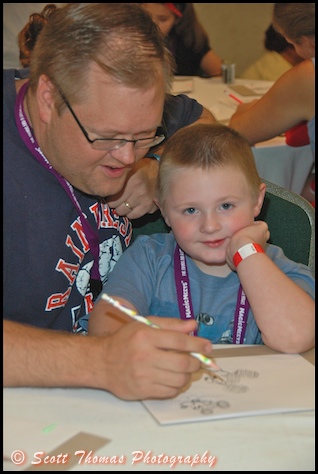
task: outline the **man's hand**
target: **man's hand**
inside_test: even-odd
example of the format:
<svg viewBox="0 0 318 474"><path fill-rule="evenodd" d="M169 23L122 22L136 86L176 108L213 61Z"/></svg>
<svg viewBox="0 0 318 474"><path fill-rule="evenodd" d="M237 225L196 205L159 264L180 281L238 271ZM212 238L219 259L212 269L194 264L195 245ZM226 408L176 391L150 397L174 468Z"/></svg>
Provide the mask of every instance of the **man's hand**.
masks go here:
<svg viewBox="0 0 318 474"><path fill-rule="evenodd" d="M119 216L126 216L130 219L135 219L143 216L148 213L152 214L158 209L153 200L155 192L156 182L158 171L158 162L156 159L148 158L144 158L137 162L128 176L124 189L119 193L109 197L107 201L109 206L115 210Z"/></svg>
<svg viewBox="0 0 318 474"><path fill-rule="evenodd" d="M99 354L95 361L95 371L99 373L99 387L108 390L120 398L128 400L163 399L174 397L190 382L191 374L200 369L201 363L189 353L198 352L208 356L212 356L212 344L206 339L187 335L197 327L195 321L184 321L174 318L158 318L152 317L152 321L156 324L160 323L160 329L153 328L138 322L131 322L123 326L110 336L93 337ZM91 335L85 338L90 339Z"/></svg>

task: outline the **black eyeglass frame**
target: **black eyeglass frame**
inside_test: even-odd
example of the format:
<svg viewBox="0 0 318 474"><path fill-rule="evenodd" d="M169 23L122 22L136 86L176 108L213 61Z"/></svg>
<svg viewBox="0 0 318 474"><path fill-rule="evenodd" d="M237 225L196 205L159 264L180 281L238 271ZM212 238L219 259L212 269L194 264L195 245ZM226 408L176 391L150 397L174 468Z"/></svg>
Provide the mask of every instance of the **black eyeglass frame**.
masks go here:
<svg viewBox="0 0 318 474"><path fill-rule="evenodd" d="M56 88L64 102L74 118L86 139L93 147L93 148L98 150L102 150L104 148L94 147L94 143L108 142L112 142L116 141L118 143L113 147L105 149L105 151L109 151L116 150L122 147L128 143L133 143L135 148L139 149L146 148L151 148L163 142L166 138L163 127L157 127L157 134L159 131L159 135L156 134L154 137L150 137L138 139L130 139L132 140L121 138L102 138L90 139L88 133L83 126L79 120L67 99L65 95L57 85ZM140 142L146 141L144 140L154 140L146 145L140 146Z"/></svg>

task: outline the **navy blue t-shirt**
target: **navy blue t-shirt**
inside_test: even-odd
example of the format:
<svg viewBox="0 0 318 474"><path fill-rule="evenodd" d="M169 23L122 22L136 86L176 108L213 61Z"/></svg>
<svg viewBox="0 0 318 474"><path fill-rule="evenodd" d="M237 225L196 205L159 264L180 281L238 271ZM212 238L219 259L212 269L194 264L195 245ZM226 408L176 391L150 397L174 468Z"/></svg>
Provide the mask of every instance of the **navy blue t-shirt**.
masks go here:
<svg viewBox="0 0 318 474"><path fill-rule="evenodd" d="M90 311L94 303L90 283L90 274L93 263L93 258L82 230L77 209L55 176L42 166L29 151L21 138L15 122L14 107L16 98L15 79L19 74L14 70L5 70L3 76L4 93L3 98L3 118L4 130L3 159L4 215L3 272L4 318L40 327L71 331L79 331L78 320ZM75 189L75 195L92 228L97 230L100 242L99 251L99 268L103 284L131 239L131 222L125 217L120 217L104 203ZM169 102L167 119L165 121L169 137L177 129L196 121L202 113L202 106L188 97L180 97Z"/></svg>

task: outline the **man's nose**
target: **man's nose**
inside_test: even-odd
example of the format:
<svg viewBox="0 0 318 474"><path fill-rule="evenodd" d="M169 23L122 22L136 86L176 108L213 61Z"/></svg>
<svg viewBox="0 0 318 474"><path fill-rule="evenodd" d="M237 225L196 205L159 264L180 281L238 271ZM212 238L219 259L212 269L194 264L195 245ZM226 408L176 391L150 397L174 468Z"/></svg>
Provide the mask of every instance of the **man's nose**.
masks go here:
<svg viewBox="0 0 318 474"><path fill-rule="evenodd" d="M119 161L125 165L130 165L134 164L137 160L137 151L135 147L135 144L130 142L126 142L124 145L117 149L111 151L111 155Z"/></svg>

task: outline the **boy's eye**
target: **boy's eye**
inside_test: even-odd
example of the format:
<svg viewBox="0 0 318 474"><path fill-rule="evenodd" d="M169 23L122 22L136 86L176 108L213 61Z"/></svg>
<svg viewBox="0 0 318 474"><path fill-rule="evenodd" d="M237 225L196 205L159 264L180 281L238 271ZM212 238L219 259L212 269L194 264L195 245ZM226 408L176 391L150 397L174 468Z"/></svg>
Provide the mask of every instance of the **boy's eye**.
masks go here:
<svg viewBox="0 0 318 474"><path fill-rule="evenodd" d="M233 207L232 206L230 203L225 203L221 205L221 208L225 210L227 210Z"/></svg>
<svg viewBox="0 0 318 474"><path fill-rule="evenodd" d="M187 214L194 214L196 211L196 209L194 208L188 208L183 211Z"/></svg>

